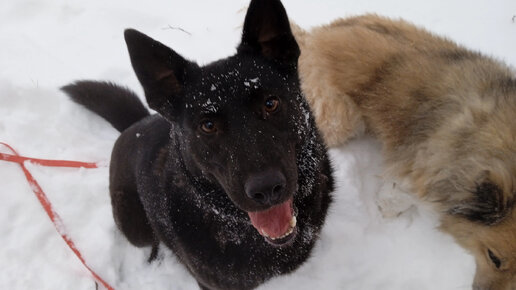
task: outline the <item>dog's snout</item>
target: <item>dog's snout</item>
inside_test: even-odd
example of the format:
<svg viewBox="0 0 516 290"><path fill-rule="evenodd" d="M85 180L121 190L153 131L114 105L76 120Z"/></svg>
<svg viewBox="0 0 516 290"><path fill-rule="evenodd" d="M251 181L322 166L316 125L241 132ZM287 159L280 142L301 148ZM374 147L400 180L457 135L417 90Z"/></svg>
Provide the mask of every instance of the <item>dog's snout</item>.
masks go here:
<svg viewBox="0 0 516 290"><path fill-rule="evenodd" d="M249 176L245 184L245 191L247 196L256 202L265 205L273 205L278 203L282 198L286 190L286 177L281 171L277 170L269 170L259 173L253 174Z"/></svg>

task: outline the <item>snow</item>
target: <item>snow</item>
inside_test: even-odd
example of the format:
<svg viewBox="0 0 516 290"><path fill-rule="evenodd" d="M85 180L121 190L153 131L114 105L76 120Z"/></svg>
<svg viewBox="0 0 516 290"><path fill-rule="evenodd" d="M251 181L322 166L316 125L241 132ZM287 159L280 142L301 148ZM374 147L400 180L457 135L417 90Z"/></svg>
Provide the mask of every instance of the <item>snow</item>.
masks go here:
<svg viewBox="0 0 516 290"><path fill-rule="evenodd" d="M145 263L151 250L132 247L117 230L113 221L108 191L108 163L112 146L119 133L100 118L71 103L58 88L76 79L103 79L126 85L142 96L142 92L131 68L123 39L123 28L134 27L168 45L186 57L202 64L233 54L238 43L247 1L236 0L218 1L125 1L8 0L0 2L0 141L9 143L22 155L52 159L65 159L102 162L103 167L95 169L48 168L27 163L28 168L48 195L69 234L89 265L102 277L117 289L197 289L197 284L169 251L161 250L159 262ZM383 187L380 146L371 138L360 138L341 148L332 150L331 154L336 171L338 189L325 226L311 258L293 274L275 278L260 289L470 289L474 271L474 259L452 241L451 237L438 231L436 215L418 203L399 217L383 218L376 205L376 196ZM95 289L94 280L64 243L40 205L17 164L0 161L0 270L0 289ZM408 20L474 49L516 66L516 0L435 1L415 0L345 0L284 0L289 17L305 28L326 23L336 18L370 12ZM8 152L1 146L0 152Z"/></svg>

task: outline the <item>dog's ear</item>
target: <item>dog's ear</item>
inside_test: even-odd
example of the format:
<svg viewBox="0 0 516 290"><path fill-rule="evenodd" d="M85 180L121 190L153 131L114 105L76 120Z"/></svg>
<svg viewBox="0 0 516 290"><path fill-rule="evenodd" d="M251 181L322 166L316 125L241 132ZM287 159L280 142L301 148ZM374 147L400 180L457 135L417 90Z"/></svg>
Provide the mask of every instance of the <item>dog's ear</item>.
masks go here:
<svg viewBox="0 0 516 290"><path fill-rule="evenodd" d="M188 79L198 67L196 64L188 61L168 47L144 34L132 29L127 29L124 34L130 57L133 68L145 92L146 98L150 107L161 114L170 118L174 114L172 110L177 107L176 102L183 90L184 86Z"/></svg>
<svg viewBox="0 0 516 290"><path fill-rule="evenodd" d="M245 18L241 43L238 48L238 53L251 53L261 55L268 59L276 61L280 63L291 65L297 65L297 61L300 54L300 50L291 30L287 14L283 6L279 0L252 0L249 7Z"/></svg>
<svg viewBox="0 0 516 290"><path fill-rule="evenodd" d="M492 225L496 224L504 219L510 211L514 201L513 196L507 196L501 188L494 182L488 180L484 180L476 186L471 198L465 200L460 202L451 208L449 212L450 214L464 217L470 221L480 223L486 225Z"/></svg>

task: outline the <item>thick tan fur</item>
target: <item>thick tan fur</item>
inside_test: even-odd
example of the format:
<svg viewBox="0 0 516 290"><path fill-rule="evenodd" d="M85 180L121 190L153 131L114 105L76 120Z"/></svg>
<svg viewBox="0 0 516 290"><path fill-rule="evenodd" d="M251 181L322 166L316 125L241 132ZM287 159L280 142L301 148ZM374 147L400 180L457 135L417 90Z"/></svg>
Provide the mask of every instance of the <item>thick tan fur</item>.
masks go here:
<svg viewBox="0 0 516 290"><path fill-rule="evenodd" d="M408 182L411 191L421 198L431 202L442 215L442 229L454 236L457 241L476 257L477 271L474 283L475 289L516 289L516 211L514 205L516 186L516 78L510 68L495 60L467 50L448 40L433 35L406 22L384 18L374 15L358 17L338 20L326 26L319 27L307 32L293 24L292 28L301 48L299 67L302 88L316 116L316 120L329 147L342 145L350 138L365 132L375 135L382 143L389 174Z"/></svg>

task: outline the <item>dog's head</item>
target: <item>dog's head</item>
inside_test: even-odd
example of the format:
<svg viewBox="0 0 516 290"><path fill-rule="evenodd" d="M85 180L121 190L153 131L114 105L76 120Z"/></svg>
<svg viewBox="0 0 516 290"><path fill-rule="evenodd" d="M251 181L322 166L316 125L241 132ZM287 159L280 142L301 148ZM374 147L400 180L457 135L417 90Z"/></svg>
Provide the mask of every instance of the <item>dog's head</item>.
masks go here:
<svg viewBox="0 0 516 290"><path fill-rule="evenodd" d="M452 178L448 183L449 192L453 192L458 189L454 195L459 197L465 191L465 197L453 201L453 195L448 198L452 206L446 209L447 213L442 220L442 229L454 236L458 243L474 255L476 263L476 273L473 288L485 290L490 289L516 289L516 233L515 182L516 172L507 172L507 162L511 162L511 158L497 160L491 155L489 162L495 166L487 171L482 171L469 181L465 177L469 171L462 171L465 175L459 178ZM490 164L485 161L478 164ZM473 166L470 166L471 171L475 171ZM511 152L505 150L506 154Z"/></svg>
<svg viewBox="0 0 516 290"><path fill-rule="evenodd" d="M467 219L455 216L445 216L442 225L443 230L453 235L458 243L474 255L476 263L476 271L473 288L480 290L493 290L498 289L502 290L516 289L516 210L511 210L503 220L496 224L490 225L472 221Z"/></svg>
<svg viewBox="0 0 516 290"><path fill-rule="evenodd" d="M430 186L436 202L445 206L440 209L446 212L442 221L442 229L454 236L457 242L474 255L477 268L474 284L474 289L516 289L516 122L513 121L516 110L516 80L511 79L494 82L492 89L485 89L492 94L483 98L480 106L470 106L464 110L470 110L470 114L464 114L461 122L449 123L450 133L441 141L443 148L440 155L443 161L436 174L440 180Z"/></svg>
<svg viewBox="0 0 516 290"><path fill-rule="evenodd" d="M254 227L273 244L282 245L292 240L295 235L296 223L294 200L300 186L299 175L301 170L316 170L316 168L300 168L299 159L310 160L317 164L316 156L309 156L319 141L309 109L301 94L297 72L297 62L300 50L291 32L287 15L279 0L257 0L251 2L245 20L241 42L235 55L201 67L185 59L168 47L134 30L126 30L125 36L133 68L144 89L148 104L172 124L172 132L178 136L179 147L189 170L218 184L237 207L248 213Z"/></svg>

